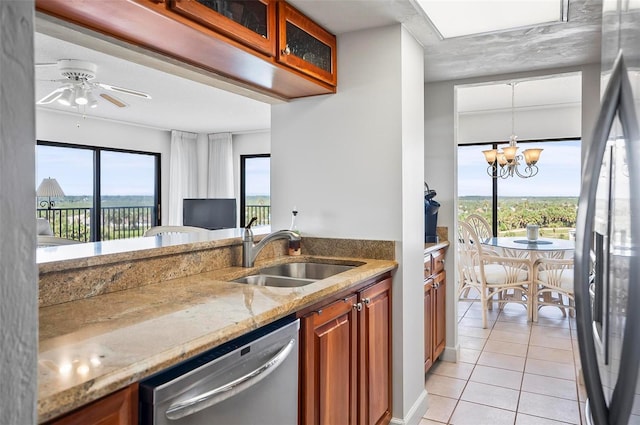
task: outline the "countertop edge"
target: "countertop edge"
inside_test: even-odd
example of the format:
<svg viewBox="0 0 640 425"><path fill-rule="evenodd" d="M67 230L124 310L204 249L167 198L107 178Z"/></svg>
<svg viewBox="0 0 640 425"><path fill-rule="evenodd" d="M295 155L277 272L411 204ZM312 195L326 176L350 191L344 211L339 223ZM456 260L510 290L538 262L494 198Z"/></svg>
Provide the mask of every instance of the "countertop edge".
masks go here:
<svg viewBox="0 0 640 425"><path fill-rule="evenodd" d="M295 296L293 300L264 311L259 314L212 331L207 334L144 358L133 363L53 393L38 397L38 423L42 423L68 413L138 381L168 367L278 319L295 313L336 293L356 286L365 281L395 270L398 262L391 260L370 260L358 258L345 259L340 257L341 261L358 261L367 264L374 263L378 265L369 270L357 273L350 277L345 274L343 278L329 278L319 282L327 282L315 290ZM219 282L228 285L238 285L225 282ZM238 292L243 287L237 286Z"/></svg>

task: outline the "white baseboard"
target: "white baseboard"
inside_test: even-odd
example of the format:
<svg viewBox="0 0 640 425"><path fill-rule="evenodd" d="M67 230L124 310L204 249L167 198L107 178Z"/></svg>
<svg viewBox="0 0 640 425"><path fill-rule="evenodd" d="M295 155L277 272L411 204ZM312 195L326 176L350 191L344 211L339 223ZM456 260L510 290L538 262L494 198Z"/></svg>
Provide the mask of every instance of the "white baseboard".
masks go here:
<svg viewBox="0 0 640 425"><path fill-rule="evenodd" d="M390 424L395 425L418 425L426 412L428 407L428 395L425 389L420 394L416 401L413 405L409 410L404 418L397 418L393 417L390 422Z"/></svg>
<svg viewBox="0 0 640 425"><path fill-rule="evenodd" d="M446 346L441 356L442 360L450 362L455 362L456 364L459 360L460 354L460 346L458 345L454 347L452 347Z"/></svg>

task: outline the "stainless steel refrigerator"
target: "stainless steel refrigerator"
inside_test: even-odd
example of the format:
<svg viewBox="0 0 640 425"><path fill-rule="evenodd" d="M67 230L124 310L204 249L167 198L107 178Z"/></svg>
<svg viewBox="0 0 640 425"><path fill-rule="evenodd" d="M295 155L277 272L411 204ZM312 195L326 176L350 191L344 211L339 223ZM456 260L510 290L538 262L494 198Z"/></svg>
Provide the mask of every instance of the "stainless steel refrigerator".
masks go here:
<svg viewBox="0 0 640 425"><path fill-rule="evenodd" d="M576 230L575 277L576 315L582 372L588 395L585 416L588 423L599 425L640 423L640 388L638 384L640 360L640 133L637 114L638 84L640 80L640 6L636 0L604 0L603 5L602 71L603 92L600 111L591 142L587 147L583 171Z"/></svg>

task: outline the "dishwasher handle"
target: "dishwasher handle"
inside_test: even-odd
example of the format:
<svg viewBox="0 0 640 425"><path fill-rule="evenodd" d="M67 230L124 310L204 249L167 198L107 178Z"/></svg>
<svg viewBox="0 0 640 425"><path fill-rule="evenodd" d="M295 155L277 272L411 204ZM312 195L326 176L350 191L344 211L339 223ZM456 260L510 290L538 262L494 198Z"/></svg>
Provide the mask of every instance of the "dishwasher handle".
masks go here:
<svg viewBox="0 0 640 425"><path fill-rule="evenodd" d="M176 420L198 412L223 401L235 395L256 384L265 378L282 364L292 351L297 340L291 339L280 351L264 364L252 371L232 381L221 386L183 401L172 404L165 413L167 418L171 420Z"/></svg>

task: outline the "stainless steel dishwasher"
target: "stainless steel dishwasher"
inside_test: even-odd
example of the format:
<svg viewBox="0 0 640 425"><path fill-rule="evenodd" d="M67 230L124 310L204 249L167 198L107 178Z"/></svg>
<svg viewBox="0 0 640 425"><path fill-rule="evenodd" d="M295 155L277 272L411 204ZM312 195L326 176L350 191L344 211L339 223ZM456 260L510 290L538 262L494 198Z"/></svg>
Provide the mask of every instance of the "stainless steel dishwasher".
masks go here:
<svg viewBox="0 0 640 425"><path fill-rule="evenodd" d="M293 425L297 424L298 386L298 339L299 319L288 317L272 323L154 375L140 382L140 424L145 425L201 425Z"/></svg>

